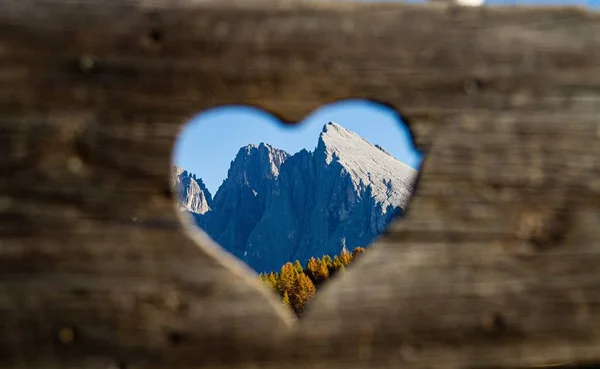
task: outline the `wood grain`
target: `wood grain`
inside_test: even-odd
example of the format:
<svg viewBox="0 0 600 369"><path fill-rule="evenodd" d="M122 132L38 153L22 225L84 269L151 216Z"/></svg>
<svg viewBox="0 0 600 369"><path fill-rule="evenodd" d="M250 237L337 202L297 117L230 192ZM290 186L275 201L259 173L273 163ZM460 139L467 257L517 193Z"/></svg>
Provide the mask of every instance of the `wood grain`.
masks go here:
<svg viewBox="0 0 600 369"><path fill-rule="evenodd" d="M4 0L0 5L0 181L0 363L3 367L86 368L188 367L301 368L511 368L559 362L600 361L600 57L600 15L577 8L463 8L429 5L320 3L281 1L110 1ZM169 189L169 164L172 146L181 124L198 111L233 102L262 107L287 122L297 122L320 105L346 98L368 98L396 107L412 130L417 146L428 154L406 218L396 223L358 263L320 292L305 319L298 323L240 262L224 254L204 236L185 229L178 218Z"/></svg>

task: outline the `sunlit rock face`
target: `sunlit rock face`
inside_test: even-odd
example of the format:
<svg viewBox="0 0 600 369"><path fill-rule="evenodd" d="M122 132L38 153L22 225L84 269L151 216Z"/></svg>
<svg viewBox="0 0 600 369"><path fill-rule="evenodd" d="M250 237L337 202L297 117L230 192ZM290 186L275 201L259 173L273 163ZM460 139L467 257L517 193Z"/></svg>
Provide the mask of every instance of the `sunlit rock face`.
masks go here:
<svg viewBox="0 0 600 369"><path fill-rule="evenodd" d="M180 209L189 211L193 213L204 214L211 210L212 202L211 194L210 193L201 179L183 169L183 168L176 166L172 166L172 183L177 189L179 200L178 204Z"/></svg>

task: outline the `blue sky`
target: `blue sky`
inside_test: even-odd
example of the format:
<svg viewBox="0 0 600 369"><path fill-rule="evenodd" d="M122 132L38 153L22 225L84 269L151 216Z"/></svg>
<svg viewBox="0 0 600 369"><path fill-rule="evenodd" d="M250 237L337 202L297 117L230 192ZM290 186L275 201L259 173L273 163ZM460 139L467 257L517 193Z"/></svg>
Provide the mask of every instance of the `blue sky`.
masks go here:
<svg viewBox="0 0 600 369"><path fill-rule="evenodd" d="M380 145L401 161L417 169L423 156L414 149L407 127L401 122L394 110L376 103L360 100L347 100L326 105L316 110L296 126L285 126L269 113L255 108L243 106L227 106L211 109L197 115L182 130L176 142L173 157L174 163L201 177L213 196L225 177L231 162L241 147L251 144L267 143L293 154L303 149L313 151L317 144L320 132L326 123L333 121L359 134L371 143Z"/></svg>

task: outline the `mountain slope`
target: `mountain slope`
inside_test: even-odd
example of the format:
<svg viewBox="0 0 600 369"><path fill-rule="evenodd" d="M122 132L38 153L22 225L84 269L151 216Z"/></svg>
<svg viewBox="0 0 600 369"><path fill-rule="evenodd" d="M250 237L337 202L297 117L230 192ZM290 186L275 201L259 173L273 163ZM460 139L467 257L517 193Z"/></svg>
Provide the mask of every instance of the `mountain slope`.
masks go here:
<svg viewBox="0 0 600 369"><path fill-rule="evenodd" d="M273 194L261 219L245 244L245 261L259 271L267 271L282 265L288 261L297 259L304 263L311 257L326 254L339 254L344 247L351 249L357 246L368 246L376 236L383 232L393 217L402 211L408 203L417 172L368 142L356 134L334 123L329 123L323 128L316 150L311 153L304 150L288 159L281 167L277 190Z"/></svg>
<svg viewBox="0 0 600 369"><path fill-rule="evenodd" d="M196 218L197 223L217 242L259 272L277 270L288 261L297 259L304 263L311 257L327 254L339 254L343 248L365 247L382 232L393 217L406 208L418 172L394 158L380 147L371 144L358 135L330 121L323 128L314 152L303 150L292 156L269 145L251 145L241 148L231 166L227 178L217 192L211 206L211 210Z"/></svg>
<svg viewBox="0 0 600 369"><path fill-rule="evenodd" d="M235 255L243 259L246 251L244 246L250 234L263 216L267 204L276 184L281 164L288 158L289 154L282 150L276 149L269 145L261 143L260 145L249 145L240 149L236 157L232 162L226 178L215 195L213 209L211 213L202 220L196 217L196 222L216 241L226 249Z"/></svg>
<svg viewBox="0 0 600 369"><path fill-rule="evenodd" d="M410 197L417 171L409 166L399 161L378 145L373 145L355 133L348 130L330 121L324 128L319 141L319 145L324 151L326 156L325 161L330 164L335 159L344 167L351 177L355 188L360 191L370 184L372 188L372 195L376 201L382 203L384 210L388 205L405 207Z"/></svg>

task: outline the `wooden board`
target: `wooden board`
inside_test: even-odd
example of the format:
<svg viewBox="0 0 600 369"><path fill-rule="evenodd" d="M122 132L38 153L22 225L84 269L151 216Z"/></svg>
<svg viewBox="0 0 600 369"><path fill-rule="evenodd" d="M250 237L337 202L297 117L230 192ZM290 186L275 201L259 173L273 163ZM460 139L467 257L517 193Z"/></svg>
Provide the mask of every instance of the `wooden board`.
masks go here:
<svg viewBox="0 0 600 369"><path fill-rule="evenodd" d="M513 368L552 363L600 361L600 14L573 8L462 8L428 5L321 3L281 1L161 1L5 0L0 3L0 241L0 363L1 367L156 368ZM413 132L416 144L427 154L415 195L405 219L396 223L360 261L322 290L300 323L262 286L244 265L216 248L206 236L183 229L169 189L170 152L180 126L195 113L221 104L240 103L261 107L289 122L298 121L320 105L345 98L370 98L397 108Z"/></svg>

